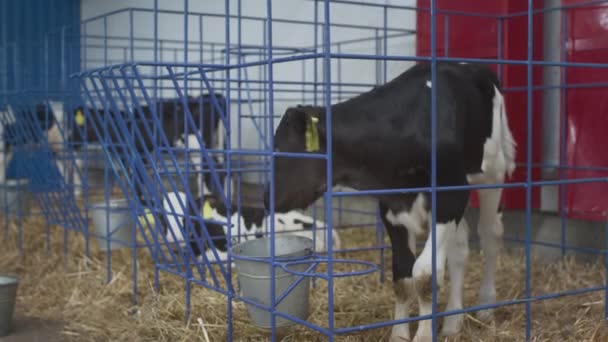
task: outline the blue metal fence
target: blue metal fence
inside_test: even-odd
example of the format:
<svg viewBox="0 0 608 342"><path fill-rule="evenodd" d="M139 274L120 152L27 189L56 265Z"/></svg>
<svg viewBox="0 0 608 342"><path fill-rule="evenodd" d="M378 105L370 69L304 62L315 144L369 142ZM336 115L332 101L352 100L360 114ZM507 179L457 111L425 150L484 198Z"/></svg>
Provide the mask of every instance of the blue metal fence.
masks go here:
<svg viewBox="0 0 608 342"><path fill-rule="evenodd" d="M265 173L259 180L263 184L274 177L274 156L327 159L326 178L332 179L331 135L327 137L327 155L272 152L274 125L277 98L286 94L299 94L295 101L326 105L328 121L331 126L331 103L362 91L373 84L341 81L341 63L346 60L363 60L378 61L377 84L387 80L386 61L430 61L435 79L436 63L440 61L474 62L486 64L520 65L527 67L527 86L504 90L508 92L526 91L527 97L527 139L532 139L532 91L552 88L532 85L532 66L547 66L605 68L606 64L540 61L532 59L532 30L528 30L528 54L525 60L458 58L437 55L436 32L436 17L439 12L444 14L494 17L489 15L451 11L437 11L433 0L429 9L338 0L334 1L314 1L314 19L314 41L311 47L286 47L273 44L273 26L285 20L273 18L272 2L267 0L265 17L259 18L243 15L240 0L235 11L226 1L224 14L213 14L208 16L225 19L224 43L214 42L212 50L224 46L216 57L192 63L188 53L189 45L187 32L183 40L182 60L174 62L164 62L159 57L158 17L171 11L159 10L157 0L151 9L124 9L131 16L129 26L133 27L133 14L139 11L150 12L154 15L153 57L149 60L131 59L132 63L111 65L92 68L79 74L86 104L95 108L86 115L89 120L101 122L102 118L113 118L95 130L108 157L117 160L124 160L124 153L132 158L130 163L116 163L114 171L117 175L136 173L132 180L121 185L125 194L148 192L142 197L152 204L156 225L140 222L138 231L144 236L151 236L144 245L154 257L158 269L178 274L185 278L187 299L191 282L210 288L227 295L229 337L232 337L232 301L236 299L258 307L262 306L238 295L231 284L231 267L221 268L216 274L209 260L196 261L189 246L174 253L162 246L167 244L166 236L157 229L161 217L176 213L159 206L159 198L170 192L185 191L188 203L181 203L177 211L192 213L195 195L188 190L189 159L179 160L178 149L164 136L162 114L153 112L160 92L168 92L186 104L186 94L223 91L228 104L221 117L227 127L226 137L236 134L238 146L227 145L219 149L210 148L198 137L204 162L212 176L224 195L222 199L229 208L233 199L219 181L219 171L225 171L238 179L253 169L244 168L237 156L259 156L264 162L254 165ZM269 288L273 303L266 310L272 312L272 340L276 338L275 321L277 317L287 318L327 335L331 342L336 335L432 318L435 341L438 317L508 305L524 304L526 311L526 337L531 338L531 303L556 297L606 289L606 285L532 297L530 281L530 249L533 244L552 245L532 240L530 223L531 211L531 187L605 181L605 177L551 181L532 181L531 168L553 166L532 164L531 144L527 144L526 182L478 186L440 187L435 185L436 161L432 160L432 187L415 189L383 189L353 192L328 190L324 195L324 217L331 231L335 208L330 205L335 197L364 196L393 193L431 192L433 210L437 191L490 188L526 187L526 236L524 240L506 238L524 243L526 259L526 285L525 298L446 312L437 312L437 292L433 291L433 314L396 321L377 322L351 327L336 327L334 321L334 278L338 276L355 276L384 268L383 262L378 265L352 259L345 260L335 259L330 236L327 256L316 256L309 269L299 275L328 281L328 321L326 326L318 326L275 310L279 299L274 297L274 282ZM345 53L342 48L359 38L337 42L331 38L331 30L340 25L330 22L332 4L375 7L385 10L425 10L431 13L431 56L425 57L388 54L386 41L396 29L388 27L385 15L382 27L367 27L372 33L370 40L378 43L376 51L369 53ZM274 69L283 64L295 67L299 62L303 71L311 64L314 68L314 80L288 81L279 79ZM258 46L247 46L242 37L243 21L259 19L263 29L263 43ZM241 146L242 131L241 122L245 120L252 120L261 141L257 149L246 149ZM195 215L184 214L184 232L191 234L196 221L204 227L211 223L230 225L234 222L214 222ZM352 262L370 266L366 271L341 274L334 273L334 265L341 262ZM161 137L152 150L143 153L135 147L149 137ZM147 126L130 126L131 120L144 119L142 105L153 110ZM190 17L204 19L208 14L188 12L188 0L182 13L186 28ZM170 168L177 168L178 182L169 181L168 187L162 176L170 173ZM227 156L225 165L215 165L209 155L221 153ZM229 19L237 20L237 43L231 42L231 27ZM529 11L517 15L527 16L530 28L533 14L539 13L528 0ZM129 206L137 216L144 212L140 202L132 200ZM184 130L190 132L194 125L193 112L188 112ZM433 86L431 125L435 127L436 91ZM195 240L201 249L211 237L204 233ZM380 237L376 248L382 253L386 247L380 243L382 227L375 221ZM327 265L327 273L314 273L315 266L322 263ZM271 181L270 214L274 212L274 185ZM235 109L238 129L232 132L230 122ZM565 85L558 87L602 87L601 83L586 85ZM178 266L192 265L196 271L178 271ZM267 231L273 236L275 223L271 220ZM134 37L130 36L127 48L133 50ZM227 282L226 287L220 286L218 275ZM200 52L206 46L201 33ZM236 183L236 193L240 194L241 181ZM227 265L236 257L228 253ZM403 30L402 35L414 34L412 30ZM586 250L593 253L604 254L603 250ZM94 19L107 22L106 15ZM274 250L271 246L272 262L275 266ZM237 194L237 206L243 198ZM433 286L436 290L436 279L433 273ZM185 153L194 152L186 145ZM257 77L250 76L257 67ZM260 104L256 111L252 108L255 103ZM303 22L289 20L293 25ZM150 167L145 161L155 161ZM435 215L431 226L435 229ZM555 247L569 248L563 244ZM250 107L251 113L242 108ZM343 212L340 204L338 215Z"/></svg>
<svg viewBox="0 0 608 342"><path fill-rule="evenodd" d="M111 177L115 178L126 204L123 209L136 225L126 242L124 236L107 239L133 249L134 295L137 288L137 251L145 250L154 258L157 289L161 270L182 277L185 283L186 314L188 318L192 284L212 289L226 296L228 336L233 337L232 306L235 299L272 312L271 338L276 341L276 317L283 317L326 335L331 342L338 335L432 318L435 341L438 317L503 306L524 304L526 311L526 338L531 341L531 303L543 300L594 291L608 291L605 283L592 288L533 296L531 290L531 248L534 244L601 255L607 251L568 246L564 237L559 245L531 239L531 187L608 181L606 177L565 179L563 171L568 168L606 170L592 166L539 165L532 163L532 144L526 145L526 181L481 186L439 187L435 184L436 160L432 159L432 187L414 189L380 189L355 192L329 189L323 196L323 203L311 208L314 217L321 210L329 232L343 225L343 214L350 212L365 215L369 220L358 225L376 230L377 240L365 248L334 250L331 234L327 234L327 253L316 255L298 281L309 278L327 282L328 324L316 325L277 311L276 306L285 295L274 297L274 281L269 289L272 302L269 308L239 295L230 265L236 257L229 252L224 262L216 262L220 258L209 229L213 224L237 229L226 229L228 246L242 238L243 227L229 218L222 222L200 216L199 193L195 191L198 176L203 176L220 196L224 206L240 211L244 202L261 201L261 192L251 197L241 193L247 178L262 185L274 178L274 159L278 156L326 159L326 179L332 179L331 134L327 138L327 154L297 154L272 151L275 119L280 118L280 105L299 103L326 105L328 129L331 133L331 105L388 80L388 63L429 61L434 84L437 61L455 61L526 66L527 86L503 89L507 92L527 92L527 142L532 141L532 93L537 90L602 87L606 84L533 86L532 66L544 66L606 68L608 64L540 61L532 57L532 15L550 11L601 4L606 0L533 11L532 0L528 0L528 11L504 16L437 10L435 0L428 9L350 0L301 0L313 3L310 21L276 18L273 11L276 1L259 1L266 8L260 16L245 14L242 1L224 3L223 13L191 12L189 0L183 0L184 11L160 10L156 0L151 8L125 8L84 20L78 25L60 27L47 35L43 65L50 76L33 90L11 93L7 90L20 78L0 73L4 85L0 97L1 120L5 128L5 142L15 138L19 147L42 141L36 150L20 150L27 158L14 169L14 175L27 178L48 223L85 233L88 255L88 238L104 235L89 230L88 213L73 200L73 183L59 176L57 161L74 164L76 141L66 145L62 153L53 155L34 112L39 99L62 101L69 131L73 125L71 114L80 107L86 119L78 133L92 141L82 143L85 165L73 169L84 178L85 209L102 208L108 217L114 210ZM373 322L351 327L336 327L334 314L335 277L356 276L378 271L380 279L384 279L384 229L375 211L344 209L342 197L419 192L431 192L433 213L431 227L435 229L435 198L438 190L526 187L526 239L504 238L523 244L526 258L525 298L441 313L437 308L437 279L433 273L432 314L397 321ZM528 50L526 60L459 58L437 55L436 20L437 14L462 15L499 19L528 17ZM413 36L415 32L388 21L391 11L428 11L431 15L431 54L427 58L389 51L389 40ZM88 165L93 162L87 153L90 143L101 146L104 169L103 203L90 203L86 182ZM380 25L370 25L332 22L332 5L373 8L383 12ZM311 27L309 44L294 46L275 42L276 25ZM225 126L225 145L213 146L198 131L199 116L210 114ZM344 63L363 60L375 63L374 81L345 80ZM165 40L159 33L159 19L168 15L180 17L184 24L183 37ZM165 230L168 216L182 221L180 227L185 236L193 236L193 244L172 245ZM334 254L377 249L378 264L349 258L337 259ZM560 180L533 181L531 171L535 168L560 167ZM163 113L164 108L182 105L177 136L166 129L178 111ZM366 267L363 271L339 273L333 268L340 263L354 263ZM177 146L175 137L185 133L196 136L196 146ZM256 148L245 147L246 123L257 138ZM185 197L168 208L162 204L169 194L183 192ZM281 77L278 68L296 70L301 75L295 80ZM366 52L348 52L349 47L371 42L375 47ZM222 94L205 98L207 105L192 105L191 97L207 94ZM263 33L255 39L244 37L244 30L255 26ZM431 125L435 128L436 88L432 86ZM111 21L121 17L123 35L111 32ZM344 39L336 39L334 33L342 29L358 32ZM0 52L8 56L16 45L5 41ZM269 215L274 216L274 184L270 181L271 197ZM272 243L270 263L285 268L291 264L276 262ZM263 230L272 237L275 231L273 218ZM135 31L142 26L153 30L152 38ZM48 54L54 44L62 45L60 56ZM111 251L107 251L108 282L111 276ZM209 22L224 29L207 33ZM188 27L198 24L198 32L192 36ZM327 266L326 272L316 273L319 263ZM82 31L82 35L71 36L73 31ZM562 237L566 220L562 216ZM233 179L234 183L222 181L226 177ZM49 167L41 169L41 160Z"/></svg>

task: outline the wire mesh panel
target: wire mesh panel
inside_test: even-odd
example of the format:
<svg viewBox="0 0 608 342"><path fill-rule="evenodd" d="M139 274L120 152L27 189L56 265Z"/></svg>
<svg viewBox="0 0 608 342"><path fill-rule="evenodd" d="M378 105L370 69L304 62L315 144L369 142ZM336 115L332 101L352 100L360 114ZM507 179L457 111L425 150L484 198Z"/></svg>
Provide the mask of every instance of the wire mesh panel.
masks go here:
<svg viewBox="0 0 608 342"><path fill-rule="evenodd" d="M57 32L42 32L36 39L20 41L3 50L7 63L3 64L4 81L8 78L9 82L3 82L3 95L1 101L4 109L1 114L3 150L2 180L4 186L8 186L17 179L28 182L22 194L31 196L37 206L27 205L28 216L42 216L46 222L46 235L47 251L50 251L50 227L57 225L66 229L64 243L67 244L67 230L85 232L87 228L86 216L77 202L81 196L83 184L78 160L74 156L72 125L69 115L65 115L65 106L69 105L75 98L69 91L68 75L73 65L68 62L69 58L77 59L77 55L69 53L70 40L69 35L74 33L68 29L64 28ZM29 68L23 68L23 63L36 65ZM17 227L20 236L24 226ZM68 250L66 244L64 250Z"/></svg>
<svg viewBox="0 0 608 342"><path fill-rule="evenodd" d="M153 94L146 85L153 80L145 72L150 67L134 65L99 70L86 75L83 85L88 102L86 112L87 124L93 128L107 157L113 164L113 170L120 178L119 184L135 217L144 216L138 223L139 231L150 254L154 256L158 267L181 275L188 280L194 277L219 290L228 291L222 288L216 275L205 276L205 269L211 269L211 262L221 259L215 246L222 242L212 242L212 237L226 239L217 235L217 227L227 222L206 222L200 217L203 206L209 204L205 197L209 195L209 188L221 190L214 192L222 195L220 200L225 207L229 201L224 195L222 170L213 154L213 135L218 133L214 129L219 122L225 123L225 99L209 87L204 87L209 93L189 98L184 92L181 77L173 66L163 67L164 75L157 80L168 78L173 84L177 97L169 100L154 101ZM208 86L207 77L202 68L192 69ZM223 273L222 284L230 283L228 273L220 266ZM172 248L167 248L170 241L179 241L178 234L186 244L173 244ZM196 275L192 275L190 266L195 266ZM100 106L95 99L102 99Z"/></svg>
<svg viewBox="0 0 608 342"><path fill-rule="evenodd" d="M605 64L540 61L539 18L549 12L599 4L595 2L545 9L534 1L502 2L473 10L476 1L461 1L458 5L437 0L398 4L375 1L290 1L292 8L263 1L226 1L212 13L197 12L187 0L179 10L160 9L156 0L150 8L117 10L130 29L128 37L112 36L120 45L107 44L115 17L98 17L101 27L97 57L79 76L85 120L83 126L102 147L104 160L117 179L124 209L137 227L113 239L135 249L143 247L154 259L157 284L159 270L179 275L186 281L186 310L189 315L190 284L198 284L226 295L228 338L233 338L233 300L270 313L265 323L275 341L279 326L289 320L334 340L338 336L391 326L393 340L410 338L408 323L418 322L418 337L438 340L441 319L444 333L460 331L464 313L477 312L480 319L492 318L492 309L512 305L521 310L526 322L517 336L531 341L533 334L532 302L605 289L605 283L588 289L574 288L556 294L533 290L531 251L536 244L567 250L563 222L561 242L552 244L533 238L532 213L540 204L541 187L606 181L602 178L542 180L542 168L577 168L569 165L541 165L539 140L534 130L541 122L538 94L550 88L541 86L542 67L602 69ZM367 317L355 323L336 319L340 279L366 275L378 270L383 281L387 248L392 252L393 294L390 317ZM451 259L465 263L468 253L467 221L461 212L455 222L445 222L446 203L463 212L475 187L481 196L471 202L481 210L477 229L484 258L482 278L475 305L463 305L461 292L465 277L452 269ZM506 231L504 240L519 243L524 250L525 278L515 299L496 298L497 245L504 238L501 203L524 212L520 231ZM326 241L323 253L316 248L308 255L279 261L281 215L304 207L325 222L319 228L314 225L309 237ZM243 286L244 269L233 272L232 263L239 265L257 260L244 252L251 241L267 241L269 280L262 298L252 298ZM327 315L322 320L297 316L280 306L296 288L309 282L323 285ZM376 236L360 248L335 248L333 229L343 225L372 227ZM412 94L404 89L401 97L391 92L399 81L406 83L418 72L426 77L403 115L410 119L406 122L389 114ZM354 196L371 198L381 203L360 212L365 218L354 224L342 222L348 211L342 201ZM415 31L403 27L403 12L419 20L416 50L391 49L390 39L411 36ZM496 178L480 180L456 167L475 149L484 160L466 170L490 175L488 158L505 168L496 170ZM450 126L445 122L448 109L460 106L470 109L464 116L485 108L479 127L471 129L474 119ZM413 125L428 142L418 150L411 150L415 139L389 139L397 128L407 131ZM160 37L159 24L163 16L184 21L176 39ZM438 307L439 289L447 268L454 285L450 285L448 308ZM425 227L424 242L409 243L412 219ZM262 224L248 225L243 218L249 203L259 210ZM372 263L346 253L376 249L381 260ZM274 277L282 271L296 278L285 291ZM136 43L136 27L153 27L153 36ZM296 8L313 17L312 21L281 17ZM370 18L373 12L379 24L346 23L348 17ZM446 149L452 136L463 136L465 148ZM420 164L402 171L400 161L418 156ZM420 315L409 316L409 305L416 296L420 301ZM497 154L484 143L502 132ZM457 84L450 84L450 65L464 74ZM446 181L446 173L464 177L456 182ZM403 205L420 211L402 215ZM468 64L492 65L486 72ZM484 139L468 144L485 128ZM106 191L108 208L117 200ZM446 201L451 194L466 194L458 200ZM133 24L141 13L147 24ZM598 248L588 252L602 255L606 249ZM354 137L344 133L347 129L360 134ZM414 256L417 245L423 248L422 254ZM245 189L251 184L257 185L249 194ZM463 88L477 94L468 98ZM584 43L571 41L570 49ZM353 170L344 170L345 159ZM295 37L306 37L294 44Z"/></svg>

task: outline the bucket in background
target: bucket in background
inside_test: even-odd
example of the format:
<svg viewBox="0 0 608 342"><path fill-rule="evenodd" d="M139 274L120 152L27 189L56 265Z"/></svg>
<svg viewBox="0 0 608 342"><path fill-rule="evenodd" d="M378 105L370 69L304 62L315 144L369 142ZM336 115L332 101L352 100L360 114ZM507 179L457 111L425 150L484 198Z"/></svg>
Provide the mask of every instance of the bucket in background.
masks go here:
<svg viewBox="0 0 608 342"><path fill-rule="evenodd" d="M97 235L97 239L100 250L105 251L108 249L108 238L111 239L110 244L110 250L131 247L135 242L133 236L133 229L135 229L135 223L126 199L113 199L111 200L94 203L91 207L91 216L94 228ZM109 217L109 223L107 220Z"/></svg>
<svg viewBox="0 0 608 342"><path fill-rule="evenodd" d="M271 305L270 289L271 285L270 265L265 262L252 260L234 259L241 290L242 296L267 307ZM313 249L313 241L305 237L293 235L286 235L282 236L275 236L275 261L281 262L306 260L311 258ZM309 312L309 300L310 278L305 276L281 302L275 309L303 320L307 319ZM246 241L231 248L232 254L238 257L250 257L270 259L270 238L261 238ZM275 298L277 299L296 281L299 276L285 271L280 266L275 266ZM247 303L249 316L255 325L262 328L271 328L271 316L270 312ZM293 321L277 316L276 321L276 327L281 328L296 324ZM289 267L290 270L303 273L311 265L307 263L301 263Z"/></svg>
<svg viewBox="0 0 608 342"><path fill-rule="evenodd" d="M6 214L10 216L26 216L30 213L29 200L30 198L29 183L28 179L23 178L19 179L7 179L4 185L0 186L0 214L4 215Z"/></svg>
<svg viewBox="0 0 608 342"><path fill-rule="evenodd" d="M6 336L10 333L12 329L13 317L16 299L19 280L18 278L12 276L0 274L0 337Z"/></svg>

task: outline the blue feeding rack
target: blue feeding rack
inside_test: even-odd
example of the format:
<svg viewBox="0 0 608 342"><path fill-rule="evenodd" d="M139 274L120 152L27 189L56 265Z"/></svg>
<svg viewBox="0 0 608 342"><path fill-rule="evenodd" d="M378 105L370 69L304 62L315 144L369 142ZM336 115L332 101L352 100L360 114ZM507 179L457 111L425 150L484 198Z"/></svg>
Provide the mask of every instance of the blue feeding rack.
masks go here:
<svg viewBox="0 0 608 342"><path fill-rule="evenodd" d="M443 61L514 65L526 68L526 86L505 89L505 92L525 92L527 100L526 109L527 142L532 142L532 91L552 89L556 86L533 86L532 66L607 68L605 63L550 62L534 60L532 54L532 29L528 30L526 59L504 59L501 52L497 58L453 58L446 47L444 57L437 54L437 15L464 14L453 11L438 11L436 1L432 0L428 9L350 0L311 1L314 21L285 20L272 16L277 2L265 1L265 14L258 18L244 15L242 1L237 1L236 9L226 0L223 14L197 13L189 10L189 1L184 0L183 11L160 10L156 0L153 8L129 8L91 19L103 22L106 31L109 17L118 13L128 14L129 35L122 38L126 58L120 61L112 60L106 53L115 48L105 39L104 57L97 61L89 60L86 70L74 76L80 82L86 120L96 137L137 226L133 234L139 234L143 242L133 244L134 251L141 247L153 256L157 288L159 271L176 274L185 280L186 314L188 318L191 286L197 284L225 295L228 308L227 322L229 341L233 336L233 300L239 300L269 312L272 317L271 340L277 340L276 317L284 318L323 334L332 342L337 336L431 318L433 325L433 341L437 340L437 319L451 315L510 305L523 305L526 311L526 339L532 340L532 302L595 291L608 291L606 284L545 295L531 295L531 245L551 245L532 239L531 217L532 187L606 181L605 177L570 180L536 181L532 179L532 168L553 166L532 164L532 144L526 145L525 181L506 184L446 188L434 186L420 189L381 189L355 192L331 189L324 194L322 204L311 207L314 217L321 210L330 230L340 226L353 226L342 222L348 209L343 208L343 197L412 192L430 192L434 209L437 191L501 187L526 189L525 238L507 237L509 241L519 242L524 248L526 259L525 295L521 298L441 313L437 307L437 281L433 274L433 309L431 315L342 327L335 325L335 278L364 275L378 270L384 281L384 231L375 211L360 211L371 221L360 224L377 230L375 245L365 248L334 250L329 239L327 255L315 255L308 261L276 262L272 256L270 263L298 276L297 283L309 278L327 282L328 324L315 324L280 312L276 307L297 284L293 283L285 293L275 296L275 283L269 285L271 305L265 306L239 295L229 264L238 257L228 253L226 262L220 263L195 255L195 250L209 248L214 256L219 257L207 229L213 224L229 227L238 224L229 220L221 222L201 218L196 200L201 194L195 192L190 179L202 174L208 179L226 207L232 208L234 200L238 211L243 201L260 201L260 195L244 195L245 178L257 178L258 185L269 184L273 194L274 156L327 159L326 178L332 179L331 135L328 139L328 153L323 155L298 155L275 152L272 147L275 121L281 114L279 102L327 105L328 120L331 124L330 104L357 94L387 80L389 62L431 62L434 81L436 62ZM190 97L221 92L226 104L212 103L222 124L226 126L226 144L216 149L205 143L205 137L196 131L197 113L188 109L182 113L185 118L181 132L196 135L196 146L176 147L167 130L166 117L176 117L176 113L163 113L159 102L173 101L189 109ZM389 12L424 10L431 14L431 56L405 56L401 53L389 53L388 42L393 35L412 35L413 31L395 29L388 26ZM384 13L381 26L351 25L332 22L332 5L376 8ZM310 46L291 47L273 43L278 25L309 25L314 27ZM153 15L154 35L149 39L152 58L135 58L139 49L134 32L134 17L141 12ZM375 62L375 82L344 81L343 64L350 60ZM194 243L172 249L165 233L161 228L164 218L173 215L183 219L181 230L186 235L194 235ZM184 23L183 39L174 41L159 38L158 25L159 17L166 14L182 16ZM196 48L191 47L190 24L199 22L201 29L207 20L223 22L223 36L213 42L202 28ZM354 252L367 249L378 250L381 262L374 263L335 257L336 252ZM371 38L334 39L338 29L369 29ZM263 32L257 44L249 44L243 33L250 21L257 22ZM363 53L348 52L348 45L367 40L377 42L374 51ZM248 122L258 138L257 148L244 147L244 122ZM301 70L301 79L296 81L281 79L277 70L286 66ZM183 191L185 198L168 210L161 204L166 195ZM365 271L335 272L336 264L353 263L367 267ZM541 13L528 0L528 11L508 15L525 17L531 29L533 15ZM431 125L435 127L437 94L433 87ZM502 21L508 17L469 13L469 15ZM303 263L309 265L304 272L290 271L290 267ZM264 232L273 237L274 225L271 219ZM234 188L223 181L223 177L235 178ZM316 265L327 265L327 272L316 272ZM563 242L552 247L576 250ZM590 249L585 252L603 255L606 250ZM200 164L193 163L189 155L199 155ZM435 186L436 161L433 157L433 182ZM167 62L164 52L173 52L173 58ZM601 87L602 83L576 86ZM223 163L218 162L213 156L223 156ZM270 216L274 215L272 194ZM604 2L590 1L588 6ZM229 232L227 241L230 246L232 240ZM190 52L200 52L195 59ZM576 87L561 85L556 89ZM112 197L106 186L106 197ZM450 26L446 25L446 38Z"/></svg>

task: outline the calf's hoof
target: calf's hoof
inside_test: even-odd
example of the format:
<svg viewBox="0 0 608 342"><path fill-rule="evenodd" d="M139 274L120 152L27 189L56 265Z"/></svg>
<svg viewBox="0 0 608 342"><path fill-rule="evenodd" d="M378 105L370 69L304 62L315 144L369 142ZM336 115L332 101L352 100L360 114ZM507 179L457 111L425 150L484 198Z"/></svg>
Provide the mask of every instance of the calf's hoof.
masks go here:
<svg viewBox="0 0 608 342"><path fill-rule="evenodd" d="M443 325L441 331L441 336L450 336L458 334L461 331L464 317L461 313L457 315L447 316L444 318Z"/></svg>
<svg viewBox="0 0 608 342"><path fill-rule="evenodd" d="M428 336L422 335L424 336L420 336L416 335L412 341L413 342L431 342L433 341L432 336Z"/></svg>
<svg viewBox="0 0 608 342"><path fill-rule="evenodd" d="M493 320L494 318L494 310L492 309L484 309L486 310L481 310L476 312L475 314L477 318L478 319L483 322L489 322Z"/></svg>

